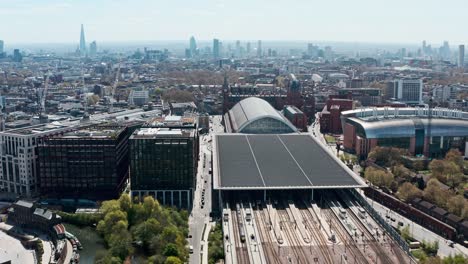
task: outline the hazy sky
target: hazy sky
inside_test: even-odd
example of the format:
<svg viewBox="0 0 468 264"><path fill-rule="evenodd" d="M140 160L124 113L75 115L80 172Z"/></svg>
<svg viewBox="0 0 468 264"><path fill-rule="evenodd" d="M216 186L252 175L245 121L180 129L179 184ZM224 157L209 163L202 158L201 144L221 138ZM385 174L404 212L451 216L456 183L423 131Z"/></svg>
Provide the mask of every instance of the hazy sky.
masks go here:
<svg viewBox="0 0 468 264"><path fill-rule="evenodd" d="M444 40L448 40L451 44L468 43L467 19L468 1L464 0L0 0L0 38L7 43L29 43L78 42L81 22L85 25L86 39L88 43L92 40L100 42L116 41L167 40L186 40L193 34L197 39L208 40L216 37L223 40L247 39L280 40L290 40L413 43L419 43L424 39L431 43L439 44Z"/></svg>

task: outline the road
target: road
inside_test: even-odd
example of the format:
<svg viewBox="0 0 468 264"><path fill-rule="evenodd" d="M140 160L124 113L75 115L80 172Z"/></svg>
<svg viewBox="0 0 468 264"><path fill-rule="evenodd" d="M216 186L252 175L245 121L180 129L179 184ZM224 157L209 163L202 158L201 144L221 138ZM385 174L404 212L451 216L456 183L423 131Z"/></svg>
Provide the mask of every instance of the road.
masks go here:
<svg viewBox="0 0 468 264"><path fill-rule="evenodd" d="M203 244L203 252L205 260L207 252L207 241L203 241L202 236L206 225L210 225L210 219L209 214L211 210L211 193L212 195L211 184L212 178L208 171L211 167L211 144L213 135L217 133L223 133L224 128L221 124L221 116L214 116L210 118L210 125L211 127L209 133L200 137L200 157L197 175L196 186L193 205L192 212L189 218L189 237L189 242L193 247L193 253L190 254L189 263L197 264L202 263L201 256L201 249ZM202 205L202 196L204 199L204 205Z"/></svg>
<svg viewBox="0 0 468 264"><path fill-rule="evenodd" d="M439 247L438 256L446 256L458 254L463 254L468 257L468 249L459 244L455 244L453 248L448 245L448 240L440 236L404 217L384 206L366 197L368 202L377 212L381 214L386 221L393 226L397 227L399 222L403 223L403 227L408 225L410 229L410 234L416 239L420 241L424 240L427 241L432 242L437 240L439 243ZM385 216L387 215L391 216L388 218ZM390 220L393 218L395 221Z"/></svg>

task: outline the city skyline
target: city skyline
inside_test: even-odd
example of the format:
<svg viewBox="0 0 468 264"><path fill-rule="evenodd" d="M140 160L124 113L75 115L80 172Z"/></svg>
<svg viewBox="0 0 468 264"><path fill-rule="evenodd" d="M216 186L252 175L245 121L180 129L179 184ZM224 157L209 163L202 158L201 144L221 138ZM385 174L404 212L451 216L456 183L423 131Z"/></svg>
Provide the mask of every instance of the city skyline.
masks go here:
<svg viewBox="0 0 468 264"><path fill-rule="evenodd" d="M439 12L440 5L437 1L421 1L405 2L401 0L393 1L391 5L380 5L374 1L362 0L346 3L340 3L336 0L325 3L313 3L297 0L287 4L262 0L251 3L247 1L230 1L208 0L195 3L187 2L183 4L178 3L142 0L131 2L102 0L96 3L89 1L69 1L47 0L40 3L29 0L4 2L0 14L0 23L7 25L13 21L17 21L14 27L4 27L0 29L0 38L7 43L75 43L80 24L84 24L88 38L103 42L182 40L188 39L192 35L201 40L209 40L216 38L223 40L251 40L318 41L400 43L420 43L423 39L430 43L441 43L447 39L453 44L465 44L468 40L459 32L458 25L463 24L463 9L457 8L464 3L459 0L450 0L445 3L443 13ZM342 8L336 9L338 3Z"/></svg>

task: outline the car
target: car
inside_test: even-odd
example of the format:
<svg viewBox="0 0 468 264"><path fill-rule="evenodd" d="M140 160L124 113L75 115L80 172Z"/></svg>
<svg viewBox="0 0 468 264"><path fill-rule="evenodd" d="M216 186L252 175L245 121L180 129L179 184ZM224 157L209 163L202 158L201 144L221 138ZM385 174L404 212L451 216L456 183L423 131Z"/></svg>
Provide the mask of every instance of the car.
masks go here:
<svg viewBox="0 0 468 264"><path fill-rule="evenodd" d="M401 222L398 222L399 227L400 226L404 226L404 223L400 221Z"/></svg>
<svg viewBox="0 0 468 264"><path fill-rule="evenodd" d="M449 247L454 248L454 244L456 243L452 242L454 241L448 240L448 242L447 242L449 246Z"/></svg>
<svg viewBox="0 0 468 264"><path fill-rule="evenodd" d="M389 219L393 222L397 221L396 220L396 219L392 217Z"/></svg>
<svg viewBox="0 0 468 264"><path fill-rule="evenodd" d="M189 252L191 255L194 251L193 252L193 247L191 244L189 247Z"/></svg>

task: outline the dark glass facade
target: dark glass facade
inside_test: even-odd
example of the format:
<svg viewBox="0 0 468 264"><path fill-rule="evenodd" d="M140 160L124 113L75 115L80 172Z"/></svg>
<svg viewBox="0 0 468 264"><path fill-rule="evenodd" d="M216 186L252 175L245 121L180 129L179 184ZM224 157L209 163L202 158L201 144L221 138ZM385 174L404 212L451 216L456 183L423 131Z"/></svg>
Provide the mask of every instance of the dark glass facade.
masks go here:
<svg viewBox="0 0 468 264"><path fill-rule="evenodd" d="M193 130L189 133L184 133L180 136L170 135L162 135L142 136L134 134L130 139L130 166L131 184L132 190L190 190L194 188L198 156L198 140Z"/></svg>
<svg viewBox="0 0 468 264"><path fill-rule="evenodd" d="M123 189L128 178L129 165L128 152L128 128L122 127L101 127L96 128L96 133L76 133L72 135L66 133L64 136L55 138L47 138L38 148L38 166L41 194L45 196L56 197L82 198L95 199L104 199L117 197Z"/></svg>

